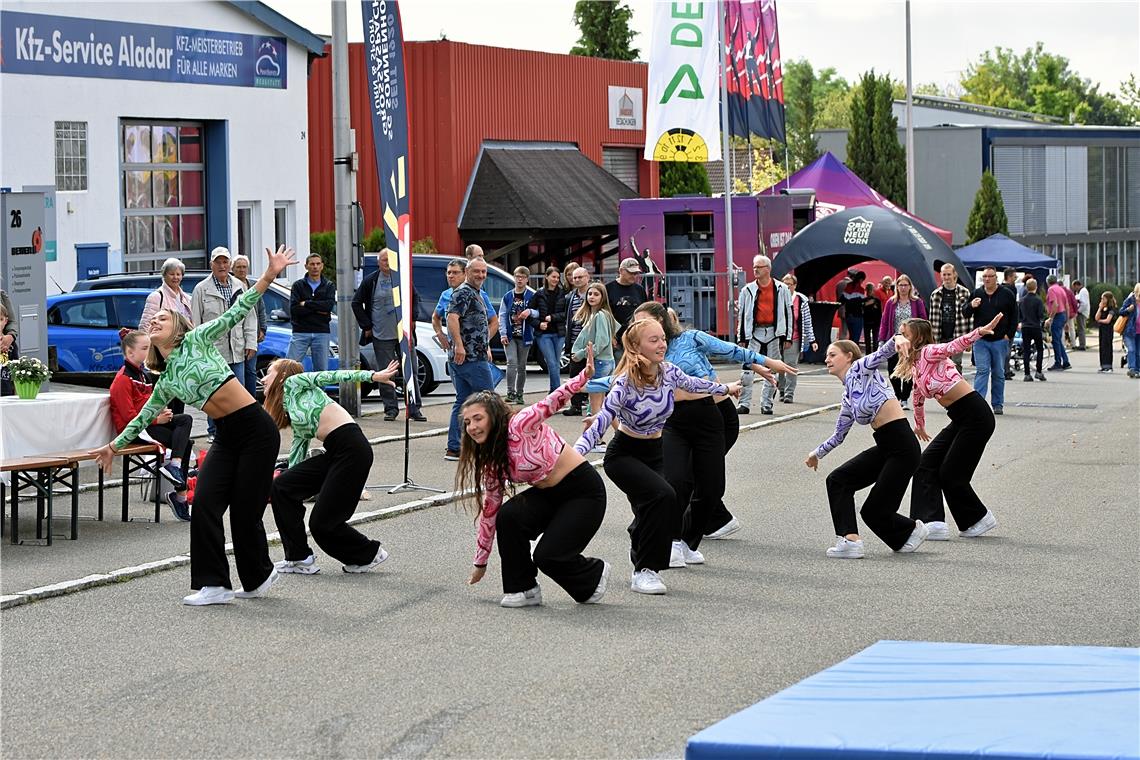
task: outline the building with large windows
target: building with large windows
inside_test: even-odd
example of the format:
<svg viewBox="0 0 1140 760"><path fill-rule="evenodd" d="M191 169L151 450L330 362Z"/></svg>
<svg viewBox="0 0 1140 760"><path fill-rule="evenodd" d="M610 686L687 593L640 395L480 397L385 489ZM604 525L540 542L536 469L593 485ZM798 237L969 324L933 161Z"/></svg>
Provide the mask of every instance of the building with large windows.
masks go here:
<svg viewBox="0 0 1140 760"><path fill-rule="evenodd" d="M1062 274L1089 282L1133 283L1140 279L1140 127L1100 127L1032 123L1012 112L974 114L977 107L947 110L942 124L915 128L916 189L914 213L953 232L955 247L966 244L965 228L982 173L990 169L998 182L1009 223L1009 237L1060 260ZM846 130L822 130L817 136L819 147L846 161ZM926 124L935 117L926 114Z"/></svg>
<svg viewBox="0 0 1140 760"><path fill-rule="evenodd" d="M48 192L47 281L65 290L90 273L151 270L173 255L192 267L205 267L209 250L219 244L250 255L253 272L261 271L265 248L285 243L308 249L308 69L311 58L323 55L324 41L260 2L189 2L175 3L102 2L67 4L6 0L0 18L0 109L4 113L0 140L0 188Z"/></svg>

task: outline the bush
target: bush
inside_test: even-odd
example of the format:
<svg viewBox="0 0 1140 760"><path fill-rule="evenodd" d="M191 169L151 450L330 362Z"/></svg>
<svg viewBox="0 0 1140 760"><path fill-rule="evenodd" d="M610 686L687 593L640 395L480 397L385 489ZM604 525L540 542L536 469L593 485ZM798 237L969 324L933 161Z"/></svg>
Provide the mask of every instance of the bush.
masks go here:
<svg viewBox="0 0 1140 760"><path fill-rule="evenodd" d="M1118 309L1126 296L1131 291L1123 286L1100 282L1094 282L1086 285L1089 291L1090 303L1090 320L1095 317L1095 313L1099 305L1100 299L1102 295L1106 290L1112 292L1116 300L1116 308Z"/></svg>
<svg viewBox="0 0 1140 760"><path fill-rule="evenodd" d="M426 254L439 253L432 237L428 236L412 243L412 247L411 252L414 254Z"/></svg>
<svg viewBox="0 0 1140 760"><path fill-rule="evenodd" d="M384 230L380 227L375 227L363 238L364 251L370 253L378 252L386 246L386 236Z"/></svg>

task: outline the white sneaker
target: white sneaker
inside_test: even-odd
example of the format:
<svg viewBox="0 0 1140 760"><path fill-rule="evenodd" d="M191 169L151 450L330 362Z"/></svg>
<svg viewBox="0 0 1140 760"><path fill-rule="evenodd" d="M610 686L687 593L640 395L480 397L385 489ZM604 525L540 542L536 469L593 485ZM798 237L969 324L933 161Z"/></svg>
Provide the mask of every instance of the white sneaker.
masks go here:
<svg viewBox="0 0 1140 760"><path fill-rule="evenodd" d="M977 523L958 534L963 537L977 537L982 535L997 526L997 521L991 511L987 510L986 514Z"/></svg>
<svg viewBox="0 0 1140 760"><path fill-rule="evenodd" d="M647 569L643 569L632 574L631 591L638 593L656 595L665 594L667 589L657 572Z"/></svg>
<svg viewBox="0 0 1140 760"><path fill-rule="evenodd" d="M684 540L680 542L683 559L686 565L700 565L706 563L702 553L697 550L690 548Z"/></svg>
<svg viewBox="0 0 1140 760"><path fill-rule="evenodd" d="M898 551L900 553L910 553L916 551L919 547L928 537L929 531L926 525L921 520L915 520L915 527L907 541Z"/></svg>
<svg viewBox="0 0 1140 760"><path fill-rule="evenodd" d="M942 521L933 521L925 524L928 530L928 534L925 540L936 541L948 541L950 537L949 529L947 523Z"/></svg>
<svg viewBox="0 0 1140 760"><path fill-rule="evenodd" d="M380 546L375 557L370 563L362 565L344 565L342 569L347 573L363 573L368 572L383 562L389 557L389 553Z"/></svg>
<svg viewBox="0 0 1140 760"><path fill-rule="evenodd" d="M683 541L672 541L669 563L669 568L685 568L687 565L684 552L682 548Z"/></svg>
<svg viewBox="0 0 1140 760"><path fill-rule="evenodd" d="M826 554L829 558L850 559L860 559L865 557L864 548L863 540L851 541L839 535L835 546L827 549Z"/></svg>
<svg viewBox="0 0 1140 760"><path fill-rule="evenodd" d="M610 563L604 562L602 574L598 585L593 595L585 601L586 604L595 604L600 602L606 593L608 579L611 569Z"/></svg>
<svg viewBox="0 0 1140 760"><path fill-rule="evenodd" d="M741 529L741 525L736 517L732 517L729 522L717 530L704 536L705 539L710 539L714 540L723 539L733 534Z"/></svg>
<svg viewBox="0 0 1140 760"><path fill-rule="evenodd" d="M529 606L538 606L542 604L542 598L540 586L538 584L533 588L523 592L505 594L500 602L500 606L508 608L519 608Z"/></svg>
<svg viewBox="0 0 1140 760"><path fill-rule="evenodd" d="M265 597L269 589L279 578L279 573L275 567L266 580L254 590L248 591L241 589L235 590L233 596L244 599Z"/></svg>
<svg viewBox="0 0 1140 760"><path fill-rule="evenodd" d="M223 587L217 586L204 586L194 593L183 598L183 604L190 606L201 606L219 604L226 604L230 602L234 599L234 592Z"/></svg>
<svg viewBox="0 0 1140 760"><path fill-rule="evenodd" d="M605 453L607 449L607 444L603 441L601 441L592 448L591 453Z"/></svg>
<svg viewBox="0 0 1140 760"><path fill-rule="evenodd" d="M315 563L315 556L311 554L306 559L297 561L282 560L275 563L276 570L281 573L300 574L316 574L321 570Z"/></svg>

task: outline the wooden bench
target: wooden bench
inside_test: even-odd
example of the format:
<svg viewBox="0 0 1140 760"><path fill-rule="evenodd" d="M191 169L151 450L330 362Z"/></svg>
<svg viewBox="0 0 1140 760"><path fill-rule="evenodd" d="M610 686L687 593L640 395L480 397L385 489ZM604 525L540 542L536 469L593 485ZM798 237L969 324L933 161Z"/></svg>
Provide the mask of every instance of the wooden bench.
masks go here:
<svg viewBox="0 0 1140 760"><path fill-rule="evenodd" d="M0 460L0 472L10 473L12 494L11 503L11 544L33 543L51 546L53 538L53 491L54 473L71 466L66 458L50 456L41 456L4 460ZM19 536L18 511L19 505L19 492L24 485L30 487L36 492L37 506L36 535L37 541L20 541ZM77 511L72 512L72 539L77 538ZM0 505L6 500L6 485L0 480ZM43 533L44 507L46 501L46 542Z"/></svg>
<svg viewBox="0 0 1140 760"><path fill-rule="evenodd" d="M80 462L93 461L97 458L89 449L59 452L51 452L42 456L5 460L0 471L12 473L13 483L12 508L12 543L18 543L18 494L21 486L32 486L37 492L37 539L42 537L43 504L46 498L48 526L46 546L51 544L52 497L54 486L61 485L71 496L71 540L76 539L78 534L78 497L79 493L78 472ZM161 500L158 484L162 447L152 443L140 443L126 446L115 453L123 459L122 499L121 505L123 522L129 521L129 482L132 475L145 473L155 479L154 496L154 522L160 522ZM104 474L102 468L98 468L98 520L102 521L104 516ZM0 504L5 499L0 492Z"/></svg>

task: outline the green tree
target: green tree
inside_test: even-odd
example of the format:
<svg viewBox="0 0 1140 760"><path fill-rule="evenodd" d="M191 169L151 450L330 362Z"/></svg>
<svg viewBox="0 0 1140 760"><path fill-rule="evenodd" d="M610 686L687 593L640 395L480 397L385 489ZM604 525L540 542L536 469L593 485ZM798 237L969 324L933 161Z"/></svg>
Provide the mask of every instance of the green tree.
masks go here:
<svg viewBox="0 0 1140 760"><path fill-rule="evenodd" d="M733 181L733 193L754 193L759 192L775 184L787 176L784 164L780 162L783 158L783 152L781 144L773 140L753 136L751 140L752 158L751 175L747 183L737 177Z"/></svg>
<svg viewBox="0 0 1140 760"><path fill-rule="evenodd" d="M819 157L819 149L814 135L815 129L815 89L816 77L810 62L804 59L785 62L783 70L787 140L787 146L793 170L797 170Z"/></svg>
<svg viewBox="0 0 1140 760"><path fill-rule="evenodd" d="M673 197L674 195L699 193L711 197L712 190L704 164L684 162L660 162L660 197Z"/></svg>
<svg viewBox="0 0 1140 760"><path fill-rule="evenodd" d="M632 46L634 33L630 26L632 11L628 5L617 0L577 0L574 10L574 21L581 33L578 42L570 51L571 55L585 56L627 61L635 61L640 51Z"/></svg>
<svg viewBox="0 0 1140 760"><path fill-rule="evenodd" d="M999 47L985 53L967 68L961 79L962 99L969 102L1059 117L1071 123L1123 126L1135 122L1137 114L1114 95L1099 92L1099 86L1070 69L1068 58L1045 51L1043 43L1039 42L1018 56L1012 49Z"/></svg>
<svg viewBox="0 0 1140 760"><path fill-rule="evenodd" d="M863 75L854 94L850 111L851 123L847 146L847 165L872 187L900 207L906 206L905 151L898 139L898 124L892 110L895 86L888 76L878 77L872 71Z"/></svg>
<svg viewBox="0 0 1140 760"><path fill-rule="evenodd" d="M975 196L974 203L969 215L966 229L967 237L967 245L977 242L997 233L1008 235L1008 221L999 187L992 173L987 169L982 176L980 186Z"/></svg>

